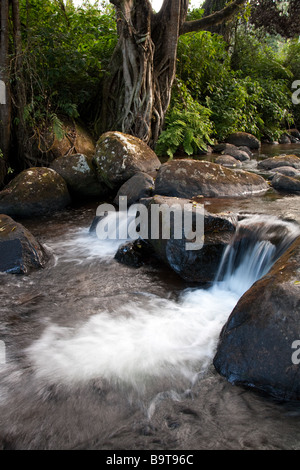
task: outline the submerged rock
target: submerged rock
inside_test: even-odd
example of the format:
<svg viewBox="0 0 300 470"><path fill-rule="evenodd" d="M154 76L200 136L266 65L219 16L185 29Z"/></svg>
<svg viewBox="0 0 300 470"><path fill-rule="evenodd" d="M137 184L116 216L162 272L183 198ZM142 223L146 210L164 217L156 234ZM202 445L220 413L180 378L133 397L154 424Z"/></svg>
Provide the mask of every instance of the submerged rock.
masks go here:
<svg viewBox="0 0 300 470"><path fill-rule="evenodd" d="M183 199L171 197L154 196L147 204L149 220L148 233L148 242L151 246L158 257L161 260L176 272L180 277L189 282L202 283L210 282L214 280L225 246L229 244L235 231L236 220L232 214L211 214L204 210L202 206L188 199ZM196 208L203 209L202 226L203 232L199 233L203 245L198 249L196 244L197 240L192 241L189 237L189 232L188 227L181 226L181 238L176 238L175 234L178 229L178 221L182 215L182 210L187 203L192 211L192 223L193 231L201 230L200 224L197 225L196 216ZM161 207L166 206L166 216L162 216L158 223L153 214L153 208L156 204ZM181 214L178 220L175 215L170 217L168 214L168 208L172 208ZM187 243L195 243L195 249L188 248ZM156 223L159 230L155 236L153 228ZM169 236L163 236L164 229Z"/></svg>
<svg viewBox="0 0 300 470"><path fill-rule="evenodd" d="M248 387L264 392L280 399L293 400L300 400L300 338L299 334L300 312L300 281L299 276L300 254L300 237L290 247L278 260L267 274L253 285L242 297L236 306L222 330L214 359L214 365L217 371L231 383ZM298 354L294 349L297 340Z"/></svg>
<svg viewBox="0 0 300 470"><path fill-rule="evenodd" d="M238 147L243 146L245 146L251 149L258 149L262 146L261 145L260 141L253 135L249 133L243 132L237 132L232 134L227 137L226 142L234 145Z"/></svg>
<svg viewBox="0 0 300 470"><path fill-rule="evenodd" d="M95 169L92 163L92 158L82 154L74 154L72 155L63 156L56 159L52 162L51 167L53 169L64 178L70 191L70 193L76 196L93 197L98 197L104 195L107 190L102 183L102 186L98 180Z"/></svg>
<svg viewBox="0 0 300 470"><path fill-rule="evenodd" d="M13 216L26 217L37 216L64 209L71 201L66 183L62 177L53 169L41 167L35 167L23 171L10 182L0 193L0 213Z"/></svg>
<svg viewBox="0 0 300 470"><path fill-rule="evenodd" d="M205 197L236 197L260 194L268 190L268 185L264 178L256 174L241 170L233 170L214 163L203 161L197 161L188 159L182 160L173 160L162 165L158 172L155 184L155 194L184 198L192 198L201 195Z"/></svg>
<svg viewBox="0 0 300 470"><path fill-rule="evenodd" d="M25 274L34 269L44 267L49 258L49 255L43 247L27 229L8 216L0 213L0 271L3 272L15 274Z"/></svg>
<svg viewBox="0 0 300 470"><path fill-rule="evenodd" d="M96 149L96 153L93 159L97 172L100 183L105 184L113 190L117 189L134 175L139 172L142 172L151 174L156 172L159 168L161 164L157 156L150 147L138 138L119 132L107 132L101 136L97 143Z"/></svg>
<svg viewBox="0 0 300 470"><path fill-rule="evenodd" d="M300 169L300 158L295 155L278 155L280 156L271 157L261 161L257 165L259 169L267 170L271 170L275 168L284 167L289 166L287 167L292 167L296 169Z"/></svg>

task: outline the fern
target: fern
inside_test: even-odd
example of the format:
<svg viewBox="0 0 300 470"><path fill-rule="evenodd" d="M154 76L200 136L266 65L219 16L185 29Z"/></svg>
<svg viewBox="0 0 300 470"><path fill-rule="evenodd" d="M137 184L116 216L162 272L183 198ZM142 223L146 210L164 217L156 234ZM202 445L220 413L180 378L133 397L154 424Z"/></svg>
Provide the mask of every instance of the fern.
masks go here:
<svg viewBox="0 0 300 470"><path fill-rule="evenodd" d="M64 127L63 129L63 124L55 113L52 113L50 117L54 134L58 141L60 141L64 138L65 134Z"/></svg>
<svg viewBox="0 0 300 470"><path fill-rule="evenodd" d="M161 134L155 149L158 155L167 155L172 159L175 152L182 148L187 155L197 154L201 150L207 150L207 144L213 144L210 136L213 131L213 126L210 120L211 111L193 100L185 87L181 84L182 91L184 92L184 101L180 103L177 100L166 116L166 128Z"/></svg>

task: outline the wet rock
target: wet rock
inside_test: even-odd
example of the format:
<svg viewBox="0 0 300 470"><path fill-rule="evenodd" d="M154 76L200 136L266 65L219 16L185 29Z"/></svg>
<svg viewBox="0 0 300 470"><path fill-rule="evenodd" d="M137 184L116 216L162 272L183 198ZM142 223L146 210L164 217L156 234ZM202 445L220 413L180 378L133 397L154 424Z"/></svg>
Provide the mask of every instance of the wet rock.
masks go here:
<svg viewBox="0 0 300 470"><path fill-rule="evenodd" d="M288 166L284 166L282 167L278 167L271 170L272 173L278 173L283 175L292 177L299 176L300 176L300 170L298 170L292 167Z"/></svg>
<svg viewBox="0 0 300 470"><path fill-rule="evenodd" d="M298 169L300 169L300 158L295 155L278 155L280 156L271 157L266 159L259 162L258 163L258 169L269 170L276 168L289 166Z"/></svg>
<svg viewBox="0 0 300 470"><path fill-rule="evenodd" d="M268 190L268 185L264 179L259 175L241 170L233 170L214 163L203 161L197 161L189 159L181 160L173 160L162 165L158 172L155 184L155 194L184 198L191 198L200 195L207 197L235 197L259 194Z"/></svg>
<svg viewBox="0 0 300 470"><path fill-rule="evenodd" d="M244 294L231 314L221 333L214 361L215 369L230 382L264 392L281 399L300 400L300 365L293 363L292 354L296 352L293 348L294 341L299 340L300 304L300 284L299 275L300 253L300 237L292 245L278 260L268 274L258 281ZM300 358L299 352L296 357Z"/></svg>
<svg viewBox="0 0 300 470"><path fill-rule="evenodd" d="M115 259L121 263L130 266L135 267L139 267L145 264L149 264L154 258L155 254L151 246L143 240L139 239L138 240L130 241L120 246L115 255Z"/></svg>
<svg viewBox="0 0 300 470"><path fill-rule="evenodd" d="M211 282L215 277L225 246L229 244L235 231L236 223L235 217L231 214L211 214L204 210L202 206L188 199L183 199L170 197L154 196L148 204L148 214L149 218L148 231L149 235L147 240L160 260L164 262L182 278L187 281L195 283L204 283ZM167 215L161 217L159 224L153 214L153 205L165 206L167 209L173 207L176 213L180 213L179 220L183 213L183 209L186 204L192 205L192 225L194 233L199 231L199 237L203 235L201 247L197 249L196 240L189 239L189 231L185 230L183 221L181 227L181 237L175 236L175 230L178 230L178 220L175 215L171 217ZM202 216L202 233L200 225L196 220L196 209L203 209ZM154 236L153 225L159 226L158 236ZM195 243L195 249L189 249L187 243ZM169 236L162 236L165 229ZM164 214L169 214L167 210Z"/></svg>
<svg viewBox="0 0 300 470"><path fill-rule="evenodd" d="M0 271L3 272L15 274L27 274L32 270L44 267L49 259L49 255L43 247L25 227L8 216L4 214L0 214Z"/></svg>
<svg viewBox="0 0 300 470"><path fill-rule="evenodd" d="M247 152L243 151L236 147L232 147L227 149L226 149L224 152L229 155L240 161L245 161L250 160L250 157Z"/></svg>
<svg viewBox="0 0 300 470"><path fill-rule="evenodd" d="M276 174L272 179L271 183L274 189L279 190L295 193L293 192L299 192L300 190L300 178L296 178L284 175L278 174Z"/></svg>
<svg viewBox="0 0 300 470"><path fill-rule="evenodd" d="M92 157L88 157L83 154L72 154L74 155L63 156L54 160L50 166L53 169L64 178L71 194L75 196L92 197L99 197L104 195L107 190L102 183L102 186L98 180L95 169L92 163Z"/></svg>
<svg viewBox="0 0 300 470"><path fill-rule="evenodd" d="M57 172L49 168L39 167L25 170L13 179L0 193L0 213L13 216L26 217L37 216L53 212L64 209L71 201L67 186L65 181Z"/></svg>
<svg viewBox="0 0 300 470"><path fill-rule="evenodd" d="M105 184L113 190L117 189L134 175L139 172L143 172L149 174L156 173L161 164L155 153L143 142L138 138L118 132L107 132L101 136L97 143L95 155L93 159L96 168L99 181Z"/></svg>
<svg viewBox="0 0 300 470"><path fill-rule="evenodd" d="M213 152L216 153L222 153L226 154L228 149L235 149L239 148L234 145L227 143L219 143L213 147Z"/></svg>
<svg viewBox="0 0 300 470"><path fill-rule="evenodd" d="M247 153L250 158L253 157L253 153L249 147L245 146L239 146L238 149Z"/></svg>
<svg viewBox="0 0 300 470"><path fill-rule="evenodd" d="M241 162L232 156L228 155L221 155L215 159L215 163L218 164L219 164L228 168L241 168L242 166Z"/></svg>
<svg viewBox="0 0 300 470"><path fill-rule="evenodd" d="M146 198L152 196L154 185L154 179L149 175L142 172L137 173L122 185L118 192L114 201L115 204L119 205L119 198L126 196L127 198L127 202L128 206L137 202L142 198Z"/></svg>
<svg viewBox="0 0 300 470"><path fill-rule="evenodd" d="M238 147L242 146L246 146L250 148L251 149L258 149L262 146L261 145L260 141L253 135L245 132L237 132L232 134L227 137L226 142L234 145Z"/></svg>

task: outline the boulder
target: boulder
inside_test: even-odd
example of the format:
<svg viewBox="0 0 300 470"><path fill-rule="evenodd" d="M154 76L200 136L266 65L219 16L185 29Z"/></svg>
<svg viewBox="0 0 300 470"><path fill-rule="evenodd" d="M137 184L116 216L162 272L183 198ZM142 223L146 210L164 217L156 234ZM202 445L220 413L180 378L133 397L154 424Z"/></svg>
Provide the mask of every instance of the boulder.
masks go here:
<svg viewBox="0 0 300 470"><path fill-rule="evenodd" d="M155 183L155 194L184 198L192 198L201 195L205 197L236 197L260 194L268 190L268 183L259 175L241 170L233 170L211 162L203 161L197 161L190 159L184 159L182 160L173 160L162 165L159 169Z"/></svg>
<svg viewBox="0 0 300 470"><path fill-rule="evenodd" d="M213 153L222 153L226 154L228 149L235 149L239 148L234 145L227 143L219 143L213 147Z"/></svg>
<svg viewBox="0 0 300 470"><path fill-rule="evenodd" d="M62 156L73 154L80 153L92 158L95 153L96 144L93 138L87 130L80 124L70 120L64 119L62 121L63 126L62 130L64 135L62 139L58 139L51 128L44 132L42 136L44 141L43 150L43 154L51 161Z"/></svg>
<svg viewBox="0 0 300 470"><path fill-rule="evenodd" d="M232 147L227 149L223 152L222 151L223 155L225 152L226 154L231 156L240 161L245 161L250 160L250 157L247 152L243 151L236 147Z"/></svg>
<svg viewBox="0 0 300 470"><path fill-rule="evenodd" d="M298 170L292 167L288 166L284 166L282 167L278 167L271 170L270 169L271 173L278 173L287 176L295 177L296 176L300 176L300 170Z"/></svg>
<svg viewBox="0 0 300 470"><path fill-rule="evenodd" d="M300 140L300 134L299 130L294 128L295 129L288 129L287 132L288 135L293 137L299 140Z"/></svg>
<svg viewBox="0 0 300 470"><path fill-rule="evenodd" d="M8 216L4 214L0 214L0 271L3 272L15 274L27 274L32 270L44 267L48 260L49 256L45 249L25 227Z"/></svg>
<svg viewBox="0 0 300 470"><path fill-rule="evenodd" d="M300 169L300 158L295 155L278 155L280 156L271 157L258 162L258 166L257 164L258 169L269 170L276 168L289 166L298 169Z"/></svg>
<svg viewBox="0 0 300 470"><path fill-rule="evenodd" d="M242 297L236 306L222 330L213 363L217 371L231 383L248 387L271 395L277 398L289 400L300 400L300 355L299 351L300 295L299 267L300 261L300 238L298 238L273 266L269 273L253 285ZM298 352L294 350L296 341L298 341Z"/></svg>
<svg viewBox="0 0 300 470"><path fill-rule="evenodd" d="M242 166L241 162L232 156L228 155L221 155L215 159L215 163L226 167L229 168L241 168Z"/></svg>
<svg viewBox="0 0 300 470"><path fill-rule="evenodd" d="M54 160L50 166L54 170L63 177L67 184L70 193L75 196L94 197L99 197L105 194L106 188L99 183L95 169L92 163L92 158L82 154L72 154L74 155L63 156Z"/></svg>
<svg viewBox="0 0 300 470"><path fill-rule="evenodd" d="M156 154L143 142L138 138L119 132L107 132L101 136L97 143L95 155L93 161L97 171L97 175L100 182L105 184L113 190L119 189L121 185L138 172L142 172L151 174L156 172L159 168L161 164Z"/></svg>
<svg viewBox="0 0 300 470"><path fill-rule="evenodd" d="M214 280L224 249L230 242L235 231L236 225L236 218L231 214L211 214L204 210L202 206L188 199L183 199L171 197L154 196L147 204L149 220L148 229L148 241L158 258L164 262L182 278L186 281L196 283L206 283ZM193 230L197 231L201 225L196 223L196 209L203 209L202 223L203 235L201 247L194 249L187 249L187 242L191 241L188 237L189 231L184 229L184 222L182 225L181 238L175 238L175 230L178 230L178 225L175 226L176 217L166 217L162 216L159 223L159 236L155 237L153 234L153 226L157 221L153 214L153 206L157 205L168 208L176 208L182 215L185 204L192 206L192 216ZM164 229L168 228L169 237L162 235Z"/></svg>
<svg viewBox="0 0 300 470"><path fill-rule="evenodd" d="M281 135L279 139L279 144L291 144L291 138L285 133Z"/></svg>
<svg viewBox="0 0 300 470"><path fill-rule="evenodd" d="M250 158L253 156L253 153L249 147L245 146L239 146L238 149L243 151L247 153Z"/></svg>
<svg viewBox="0 0 300 470"><path fill-rule="evenodd" d="M227 137L226 142L234 145L238 147L242 146L246 146L250 148L250 149L254 149L256 150L260 148L261 144L259 140L253 135L249 133L243 132L237 132L231 134Z"/></svg>
<svg viewBox="0 0 300 470"><path fill-rule="evenodd" d="M128 206L137 202L142 198L146 198L152 196L154 185L154 179L149 175L142 172L137 173L122 185L117 194L114 201L115 204L118 205L120 196L121 197L127 196L127 202Z"/></svg>
<svg viewBox="0 0 300 470"><path fill-rule="evenodd" d="M0 213L13 216L24 217L38 216L63 209L71 202L70 197L66 183L62 177L51 168L37 167L25 170L15 177L0 193Z"/></svg>
<svg viewBox="0 0 300 470"><path fill-rule="evenodd" d="M276 174L272 179L271 183L272 183L273 188L280 191L280 190L288 192L292 192L292 193L300 191L300 178L296 178L280 174Z"/></svg>
<svg viewBox="0 0 300 470"><path fill-rule="evenodd" d="M139 267L145 264L149 264L155 256L154 252L152 248L148 243L140 239L135 240L127 242L121 245L118 249L116 253L114 258L119 262L126 265L133 267Z"/></svg>

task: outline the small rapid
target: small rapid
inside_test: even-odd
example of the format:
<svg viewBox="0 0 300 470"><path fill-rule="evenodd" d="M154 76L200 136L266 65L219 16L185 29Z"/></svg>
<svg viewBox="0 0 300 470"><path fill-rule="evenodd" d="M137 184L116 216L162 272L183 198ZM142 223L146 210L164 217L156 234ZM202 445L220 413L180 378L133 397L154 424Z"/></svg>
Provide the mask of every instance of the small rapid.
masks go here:
<svg viewBox="0 0 300 470"><path fill-rule="evenodd" d="M145 291L139 293L139 299L133 302L129 301L114 311L103 309L94 312L85 322L67 327L51 324L46 327L41 337L30 345L26 350L36 380L48 384L64 384L72 386L101 378L112 384L126 384L141 392L155 380L163 378L184 379L188 387L203 375L212 362L220 331L239 299L252 284L268 272L274 262L300 232L296 224L258 215L243 217L230 245L225 250L215 281L208 289L192 288L185 289L177 300L163 298ZM58 245L50 247L57 253L56 263L76 262L85 266L96 257L100 263L114 262L113 257L118 247L124 240L101 240L91 236L86 229L72 233L68 240L62 240ZM118 223L126 223L120 216Z"/></svg>

